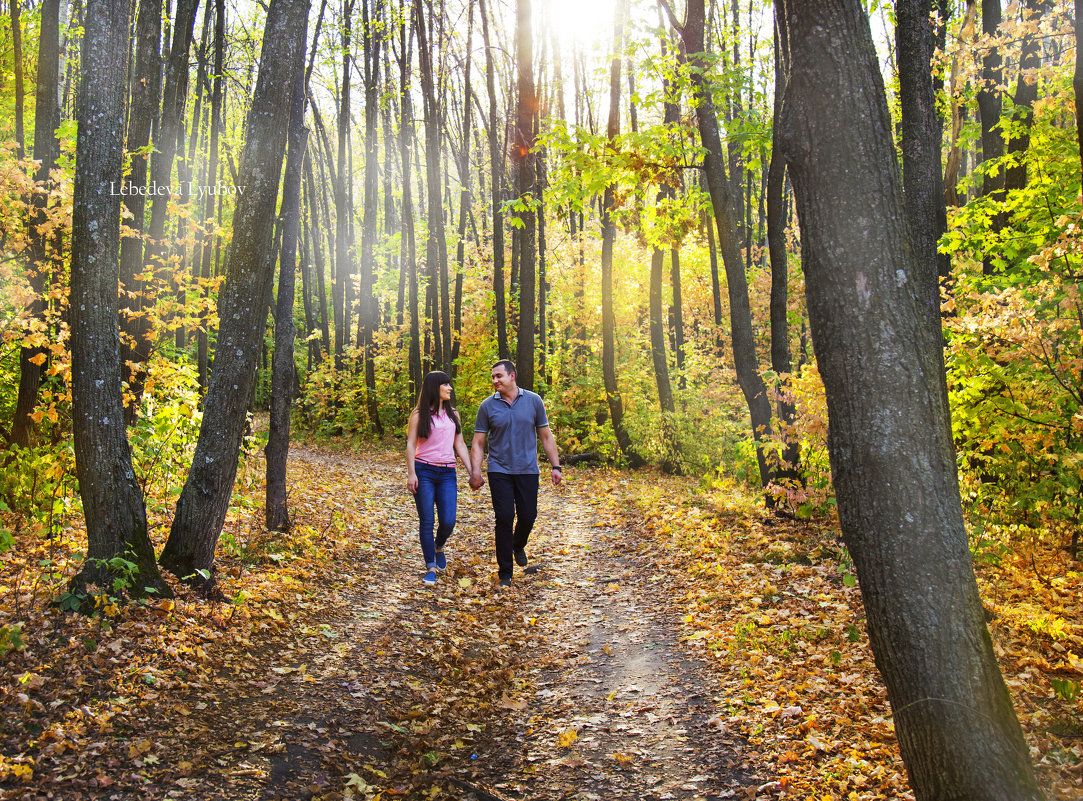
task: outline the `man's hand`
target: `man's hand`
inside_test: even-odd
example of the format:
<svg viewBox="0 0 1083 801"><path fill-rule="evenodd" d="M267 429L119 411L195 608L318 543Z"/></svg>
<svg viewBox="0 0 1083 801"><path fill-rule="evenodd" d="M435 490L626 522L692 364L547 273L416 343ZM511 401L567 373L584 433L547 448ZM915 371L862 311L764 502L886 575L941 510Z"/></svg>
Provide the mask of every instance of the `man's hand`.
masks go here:
<svg viewBox="0 0 1083 801"><path fill-rule="evenodd" d="M554 468L551 472L551 477L553 485L556 486L560 484L562 480L562 475L560 470Z"/></svg>
<svg viewBox="0 0 1083 801"><path fill-rule="evenodd" d="M484 480L480 471L471 474L469 484L472 490L478 490L484 485Z"/></svg>

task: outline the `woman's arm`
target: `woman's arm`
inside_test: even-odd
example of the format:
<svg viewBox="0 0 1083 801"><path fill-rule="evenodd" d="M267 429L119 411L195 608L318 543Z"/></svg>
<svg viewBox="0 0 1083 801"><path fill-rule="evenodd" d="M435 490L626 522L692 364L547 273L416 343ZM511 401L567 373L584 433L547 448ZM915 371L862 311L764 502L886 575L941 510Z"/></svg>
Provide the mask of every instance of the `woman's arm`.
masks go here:
<svg viewBox="0 0 1083 801"><path fill-rule="evenodd" d="M455 438L453 443L454 451L463 462L471 476L473 475L470 453L465 443L461 430L461 419L456 409L453 413L459 422L460 431L456 433Z"/></svg>
<svg viewBox="0 0 1083 801"><path fill-rule="evenodd" d="M409 417L407 443L406 448L406 456L408 472L408 480L407 485L408 489L411 494L416 494L418 483L417 476L415 470L415 457L417 442L417 435L419 416L418 410L414 409Z"/></svg>

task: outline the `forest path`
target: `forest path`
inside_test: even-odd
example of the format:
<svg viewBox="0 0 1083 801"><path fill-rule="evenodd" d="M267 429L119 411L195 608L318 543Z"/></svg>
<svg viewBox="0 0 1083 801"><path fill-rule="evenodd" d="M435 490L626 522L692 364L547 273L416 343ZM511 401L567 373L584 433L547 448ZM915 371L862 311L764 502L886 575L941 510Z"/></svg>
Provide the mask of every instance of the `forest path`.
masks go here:
<svg viewBox="0 0 1083 801"><path fill-rule="evenodd" d="M416 517L399 454L335 454L293 446L290 467L317 476L328 487L354 487L338 494L342 506L352 505L358 528L344 528L354 547L302 607L295 626L308 634L284 649L264 648L252 658L257 671L207 700L203 742L187 740L190 757L176 756L186 773L166 795L177 798L451 798L552 800L641 798L698 801L753 797L759 781L742 766L741 743L724 734L707 669L680 641L679 622L664 581L628 550L625 531L602 527L573 470L559 489L544 482L539 499L539 518L529 544L530 573L517 569L512 588L497 588L489 491L471 492L460 477L458 525L447 547L450 567L433 588L422 585L423 564L416 538ZM314 503L296 486L290 502L298 508Z"/></svg>

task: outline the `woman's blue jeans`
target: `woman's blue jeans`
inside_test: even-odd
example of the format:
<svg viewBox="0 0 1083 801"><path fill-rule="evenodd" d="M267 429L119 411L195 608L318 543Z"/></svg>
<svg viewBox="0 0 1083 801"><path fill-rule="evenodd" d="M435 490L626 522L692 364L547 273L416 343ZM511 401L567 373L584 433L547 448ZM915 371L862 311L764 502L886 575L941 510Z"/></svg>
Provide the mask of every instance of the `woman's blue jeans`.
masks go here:
<svg viewBox="0 0 1083 801"><path fill-rule="evenodd" d="M414 468L418 479L417 491L414 497L419 517L419 537L426 565L430 569L436 567L435 551L441 549L452 533L456 519L457 493L457 476L455 467L439 467L417 461ZM434 539L434 517L439 521Z"/></svg>

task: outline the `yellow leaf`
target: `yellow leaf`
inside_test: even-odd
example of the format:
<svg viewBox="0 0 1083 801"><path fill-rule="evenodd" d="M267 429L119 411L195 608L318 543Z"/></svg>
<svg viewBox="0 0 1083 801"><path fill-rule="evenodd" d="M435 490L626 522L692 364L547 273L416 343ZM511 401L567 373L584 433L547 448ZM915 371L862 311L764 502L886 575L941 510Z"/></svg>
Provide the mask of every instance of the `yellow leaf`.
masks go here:
<svg viewBox="0 0 1083 801"><path fill-rule="evenodd" d="M458 583L459 587L463 588L467 588L471 586L472 581L469 577L459 578Z"/></svg>
<svg viewBox="0 0 1083 801"><path fill-rule="evenodd" d="M559 735L557 743L559 747L569 747L576 741L578 734L575 729L567 729Z"/></svg>
<svg viewBox="0 0 1083 801"><path fill-rule="evenodd" d="M29 362L38 366L43 365L47 357L47 353L41 352L28 359Z"/></svg>

